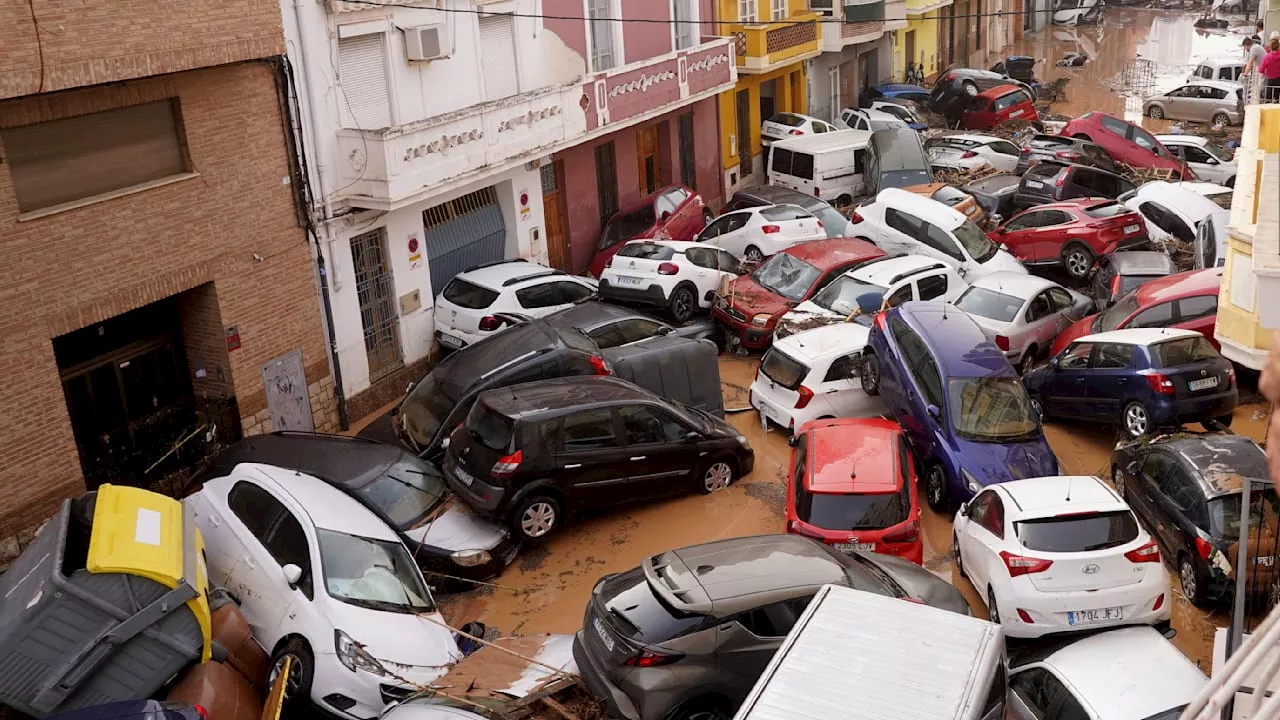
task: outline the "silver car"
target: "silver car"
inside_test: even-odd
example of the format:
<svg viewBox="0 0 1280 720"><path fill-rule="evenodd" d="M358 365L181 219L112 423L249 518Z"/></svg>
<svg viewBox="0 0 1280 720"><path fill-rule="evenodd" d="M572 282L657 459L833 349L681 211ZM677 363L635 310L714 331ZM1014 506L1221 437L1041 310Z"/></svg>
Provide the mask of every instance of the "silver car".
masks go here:
<svg viewBox="0 0 1280 720"><path fill-rule="evenodd" d="M1213 123L1218 125L1239 124L1243 119L1243 87L1237 82L1214 80L1198 80L1167 92L1149 97L1144 100L1144 114L1151 118Z"/></svg>
<svg viewBox="0 0 1280 720"><path fill-rule="evenodd" d="M1070 324L1083 318L1093 310L1094 301L1083 294L1037 276L1001 271L979 278L955 301L955 305L969 314L1021 372L1029 371L1041 357L1046 357L1055 337Z"/></svg>

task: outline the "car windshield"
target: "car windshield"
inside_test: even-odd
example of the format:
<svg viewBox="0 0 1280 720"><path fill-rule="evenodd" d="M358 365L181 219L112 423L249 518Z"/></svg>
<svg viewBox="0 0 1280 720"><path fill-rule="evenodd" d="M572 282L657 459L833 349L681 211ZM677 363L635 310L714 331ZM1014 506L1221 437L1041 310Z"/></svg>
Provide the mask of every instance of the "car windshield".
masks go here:
<svg viewBox="0 0 1280 720"><path fill-rule="evenodd" d="M1203 361L1216 359L1220 356L1207 339L1201 336L1187 337L1155 344L1151 348L1157 362L1156 367L1167 368Z"/></svg>
<svg viewBox="0 0 1280 720"><path fill-rule="evenodd" d="M804 117L788 113L779 113L769 117L768 122L789 127L798 127L803 125L807 121Z"/></svg>
<svg viewBox="0 0 1280 720"><path fill-rule="evenodd" d="M1014 296L1001 293L985 288L976 286L972 286L965 290L956 302L956 306L968 313L1002 322L1012 322L1025 301Z"/></svg>
<svg viewBox="0 0 1280 720"><path fill-rule="evenodd" d="M799 520L814 526L829 530L881 529L890 527L906 521L910 513L909 486L904 483L901 492L858 494L813 493L800 486L796 487L796 512Z"/></svg>
<svg viewBox="0 0 1280 720"><path fill-rule="evenodd" d="M1139 302L1135 291L1122 297L1113 305L1096 317L1091 329L1094 332L1103 332L1117 329L1123 322L1139 309Z"/></svg>
<svg viewBox="0 0 1280 720"><path fill-rule="evenodd" d="M776 347L771 347L762 358L759 371L778 385L793 391L807 376L809 369L806 365L784 353Z"/></svg>
<svg viewBox="0 0 1280 720"><path fill-rule="evenodd" d="M601 235L600 249L605 249L625 240L630 239L648 231L657 222L653 204L647 204L640 208L617 216L611 219Z"/></svg>
<svg viewBox="0 0 1280 720"><path fill-rule="evenodd" d="M481 445L493 451L506 451L511 443L514 429L514 422L510 418L495 410L482 400L475 403L466 420L465 425L467 431L471 438Z"/></svg>
<svg viewBox="0 0 1280 720"><path fill-rule="evenodd" d="M375 610L406 613L418 613L434 611L434 604L420 572L401 542L373 539L317 528L316 533L319 546L325 588L330 597L345 603Z"/></svg>
<svg viewBox="0 0 1280 720"><path fill-rule="evenodd" d="M847 275L838 278L814 296L811 301L823 309L847 317L856 311L865 312L877 312L883 303L883 298L887 288L858 280Z"/></svg>
<svg viewBox="0 0 1280 720"><path fill-rule="evenodd" d="M378 511L398 529L405 530L415 526L432 511L445 495L445 482L439 470L415 456L405 453L400 460L391 465L370 483L359 488L356 492L361 501Z"/></svg>
<svg viewBox="0 0 1280 720"><path fill-rule="evenodd" d="M982 263L992 258L999 251L999 246L991 240L975 223L966 219L962 224L951 231L967 252L977 263Z"/></svg>
<svg viewBox="0 0 1280 720"><path fill-rule="evenodd" d="M430 444L443 423L452 411L457 400L445 385L439 381L436 373L431 373L414 386L401 406L402 425L412 441L420 448L425 448Z"/></svg>
<svg viewBox="0 0 1280 720"><path fill-rule="evenodd" d="M603 606L609 615L609 624L628 638L640 643L651 644L666 642L684 635L701 627L707 620L706 616L682 611L669 605L649 584L642 569L634 568L626 572L608 577L601 582L599 594ZM592 603L593 609L600 606Z"/></svg>
<svg viewBox="0 0 1280 720"><path fill-rule="evenodd" d="M789 300L798 301L803 299L821 273L817 268L789 254L781 253L775 255L749 275L760 286Z"/></svg>
<svg viewBox="0 0 1280 720"><path fill-rule="evenodd" d="M1211 534L1215 537L1234 540L1239 536L1241 520L1241 494L1231 494L1211 499L1207 504ZM1280 507L1280 500L1270 482L1263 478L1249 478L1252 483L1250 503L1251 507L1249 528L1257 528L1263 520L1264 510L1269 520L1268 524L1274 527L1276 520L1276 514Z"/></svg>
<svg viewBox="0 0 1280 720"><path fill-rule="evenodd" d="M954 378L947 383L953 429L960 437L979 442L1020 442L1034 439L1040 435L1040 429L1031 406L1029 396L1017 378Z"/></svg>
<svg viewBox="0 0 1280 720"><path fill-rule="evenodd" d="M1128 509L1104 512L1070 513L1055 517L1039 518L1014 523L1014 529L1020 544L1029 550L1049 552L1086 552L1106 549L1130 543L1138 538L1139 528L1133 515Z"/></svg>

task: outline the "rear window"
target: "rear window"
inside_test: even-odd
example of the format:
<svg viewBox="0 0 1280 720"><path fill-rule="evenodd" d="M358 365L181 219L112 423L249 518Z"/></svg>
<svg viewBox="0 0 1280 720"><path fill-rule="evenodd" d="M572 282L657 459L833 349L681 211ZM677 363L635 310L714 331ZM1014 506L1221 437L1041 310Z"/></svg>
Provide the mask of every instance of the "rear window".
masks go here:
<svg viewBox="0 0 1280 720"><path fill-rule="evenodd" d="M763 374L778 385L790 390L795 390L807 376L809 371L807 366L775 348L770 348L762 359L760 369Z"/></svg>
<svg viewBox="0 0 1280 720"><path fill-rule="evenodd" d="M1003 322L1012 322L1023 303L1023 299L984 288L975 286L966 290L956 302L956 306L968 313Z"/></svg>
<svg viewBox="0 0 1280 720"><path fill-rule="evenodd" d="M443 292L444 299L460 307L470 309L483 309L489 307L498 298L499 293L456 277L449 282Z"/></svg>
<svg viewBox="0 0 1280 720"><path fill-rule="evenodd" d="M773 148L771 155L771 169L781 174L791 175L803 179L812 180L814 176L814 157L810 153L796 152L783 148Z"/></svg>
<svg viewBox="0 0 1280 720"><path fill-rule="evenodd" d="M493 451L505 451L510 447L514 426L514 422L509 418L492 408L481 400L474 405L466 420L465 427L468 433L476 442Z"/></svg>
<svg viewBox="0 0 1280 720"><path fill-rule="evenodd" d="M789 127L797 127L802 126L805 122L805 118L793 114L785 113L780 113L774 115L768 119L768 122L783 125Z"/></svg>
<svg viewBox="0 0 1280 720"><path fill-rule="evenodd" d="M932 138L926 142L926 149L940 148L967 149L983 144L973 140L954 137Z"/></svg>
<svg viewBox="0 0 1280 720"><path fill-rule="evenodd" d="M1195 362L1215 359L1219 357L1218 353L1204 337L1189 337L1160 343L1151 347L1151 351L1154 356L1158 367L1168 368Z"/></svg>
<svg viewBox="0 0 1280 720"><path fill-rule="evenodd" d="M1066 168L1062 165L1050 162L1040 162L1028 169L1024 176L1037 176L1038 178L1047 180L1056 176Z"/></svg>
<svg viewBox="0 0 1280 720"><path fill-rule="evenodd" d="M1094 512L1014 522L1014 530L1022 545L1031 551L1058 552L1083 552L1107 549L1130 543L1138 537L1138 526L1132 513L1126 510L1109 512Z"/></svg>
<svg viewBox="0 0 1280 720"><path fill-rule="evenodd" d="M953 207L969 199L970 196L956 188L948 185L942 187L934 193L932 199Z"/></svg>
<svg viewBox="0 0 1280 720"><path fill-rule="evenodd" d="M909 486L904 483L901 491L881 494L847 494L811 493L799 484L796 485L796 510L798 518L802 521L824 529L835 530L882 529L908 520L910 509Z"/></svg>
<svg viewBox="0 0 1280 720"><path fill-rule="evenodd" d="M555 332L562 342L571 349L586 353L595 354L599 354L599 347L586 333L577 328L562 328L556 327Z"/></svg>
<svg viewBox="0 0 1280 720"><path fill-rule="evenodd" d="M647 205L636 210L617 216L609 222L602 234L600 247L603 249L645 233L656 223L656 215L652 205Z"/></svg>
<svg viewBox="0 0 1280 720"><path fill-rule="evenodd" d="M605 580L601 588L601 599L606 610L609 624L627 638L643 644L657 644L677 638L700 628L706 620L706 616L683 612L666 604L650 587L641 568L633 569Z"/></svg>
<svg viewBox="0 0 1280 720"><path fill-rule="evenodd" d="M1117 202L1111 202L1093 206L1086 209L1085 213L1091 217L1096 218L1109 218L1114 217L1132 212L1128 207Z"/></svg>
<svg viewBox="0 0 1280 720"><path fill-rule="evenodd" d="M653 260L670 260L674 255L674 250L670 247L653 243L633 243L625 246L617 253L617 256Z"/></svg>
<svg viewBox="0 0 1280 720"><path fill-rule="evenodd" d="M809 212L795 205L779 205L760 210L760 215L769 220L778 221L793 220L811 218L812 216Z"/></svg>
<svg viewBox="0 0 1280 720"><path fill-rule="evenodd" d="M1033 138L1028 146L1038 149L1055 149L1065 147L1073 147L1074 143L1068 139L1056 136L1048 136L1040 135Z"/></svg>

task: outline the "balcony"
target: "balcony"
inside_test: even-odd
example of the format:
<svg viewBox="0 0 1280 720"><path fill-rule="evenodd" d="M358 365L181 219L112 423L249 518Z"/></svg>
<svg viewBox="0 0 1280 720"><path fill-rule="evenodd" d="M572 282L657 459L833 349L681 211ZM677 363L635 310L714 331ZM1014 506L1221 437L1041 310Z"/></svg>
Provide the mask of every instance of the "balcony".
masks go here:
<svg viewBox="0 0 1280 720"><path fill-rule="evenodd" d="M886 5L885 0L845 0L842 10L844 22L838 25L830 22L824 26L821 45L824 52L840 52L845 46L876 41L886 29L885 17Z"/></svg>
<svg viewBox="0 0 1280 720"><path fill-rule="evenodd" d="M823 51L820 43L822 14L812 11L789 16L784 22L755 24L727 23L728 33L735 41L737 70L742 73L751 74L767 73L785 66L815 57Z"/></svg>
<svg viewBox="0 0 1280 720"><path fill-rule="evenodd" d="M938 10L953 4L954 0L906 0L906 11L908 15L915 16L921 15Z"/></svg>
<svg viewBox="0 0 1280 720"><path fill-rule="evenodd" d="M884 30L889 31L907 28L907 4L905 0L886 0L884 11Z"/></svg>

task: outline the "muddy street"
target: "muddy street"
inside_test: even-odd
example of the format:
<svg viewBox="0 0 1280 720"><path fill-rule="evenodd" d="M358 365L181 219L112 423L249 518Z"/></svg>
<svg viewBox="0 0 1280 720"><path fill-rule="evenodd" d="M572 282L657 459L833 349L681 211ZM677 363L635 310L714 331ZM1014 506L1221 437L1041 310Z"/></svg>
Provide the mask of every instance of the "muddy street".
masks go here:
<svg viewBox="0 0 1280 720"><path fill-rule="evenodd" d="M454 626L476 618L504 633L574 632L581 627L583 611L593 586L602 575L628 570L646 556L672 548L731 537L784 531L786 472L790 453L785 434L776 429L762 430L757 412L732 412L728 419L748 437L756 453L755 471L726 490L709 497L690 495L581 518L543 545L526 548L493 586L441 599L446 615ZM1109 462L1116 439L1115 429L1077 424L1049 424L1045 431L1065 474L1110 476ZM971 585L956 574L951 557L951 519L933 512L923 505L924 567L959 587L977 616L986 617L984 605ZM1173 579L1173 624L1179 631L1174 643L1207 671L1211 659L1213 627L1226 624L1226 614L1201 611L1181 596ZM726 409L746 408L746 394L760 358L723 356L720 364ZM1233 424L1233 431L1260 440L1264 435L1265 407L1244 393Z"/></svg>

